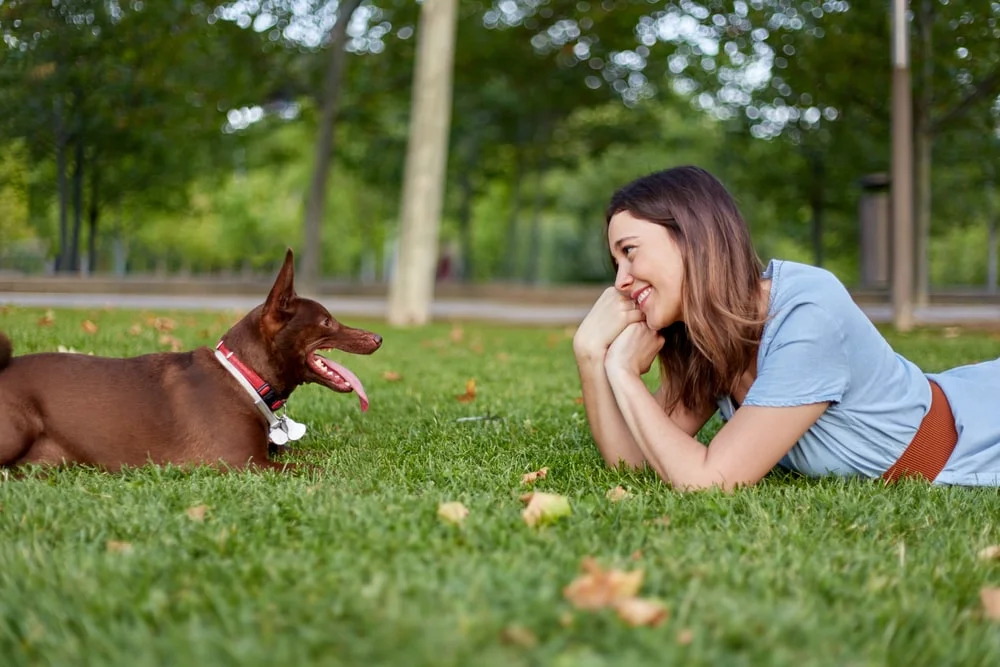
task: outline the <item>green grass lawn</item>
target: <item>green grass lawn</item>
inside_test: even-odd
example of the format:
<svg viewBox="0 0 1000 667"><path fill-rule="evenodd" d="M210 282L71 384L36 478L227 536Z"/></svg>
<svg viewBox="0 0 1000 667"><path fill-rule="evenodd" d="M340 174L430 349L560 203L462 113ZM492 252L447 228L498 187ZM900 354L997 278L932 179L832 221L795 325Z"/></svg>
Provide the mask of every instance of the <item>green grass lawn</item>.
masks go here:
<svg viewBox="0 0 1000 667"><path fill-rule="evenodd" d="M292 396L288 412L311 429L292 458L316 461L324 471L295 476L147 468L114 475L79 469L0 482L0 659L3 665L434 665L1000 665L1000 625L985 618L978 594L983 586L1000 586L1000 561L981 562L978 550L1000 542L1000 494L994 489L933 488L913 482L886 489L877 481L809 480L775 472L752 490L677 494L650 474L605 469L588 435L571 348L571 330L444 324L409 330L350 320L384 334L384 348L371 357L336 356L366 382L372 409L362 415L356 399L307 385ZM237 314L146 313L104 310L56 311L51 325L41 326L42 309L0 309L0 327L14 340L16 353L54 350L57 346L121 357L170 347L148 323L153 316L172 317L182 347L213 344ZM589 554L605 566L646 571L641 595L665 602L671 616L659 627L629 627L613 611L575 612L561 593ZM999 355L1000 337L988 332L925 331L891 338L898 350L930 371ZM551 471L535 488L569 497L574 513L555 524L530 529L521 518L521 475L546 465ZM436 516L438 504L461 500L471 511L462 526L447 525ZM619 484L632 494L616 504L604 495ZM458 401L474 378L475 400ZM203 520L190 518L188 509L205 505ZM97 325L96 333L84 331L84 319Z"/></svg>

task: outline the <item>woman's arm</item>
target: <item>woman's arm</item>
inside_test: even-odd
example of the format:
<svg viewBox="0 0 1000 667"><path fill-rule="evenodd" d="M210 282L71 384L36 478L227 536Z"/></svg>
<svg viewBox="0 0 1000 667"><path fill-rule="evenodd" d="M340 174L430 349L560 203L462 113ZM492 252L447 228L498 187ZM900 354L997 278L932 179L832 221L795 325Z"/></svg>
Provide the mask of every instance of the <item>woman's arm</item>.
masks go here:
<svg viewBox="0 0 1000 667"><path fill-rule="evenodd" d="M608 380L605 365L607 349L616 337L631 323L642 321L642 315L631 299L624 296L612 286L604 292L580 326L574 338L574 351L580 377L585 411L593 438L606 463L613 467L623 462L633 467L640 467L646 460L623 418ZM715 411L702 415L695 414L679 404L668 416L685 432L695 436ZM653 398L662 407L664 399L662 385Z"/></svg>
<svg viewBox="0 0 1000 667"><path fill-rule="evenodd" d="M664 481L686 490L720 486L725 489L757 482L786 454L828 407L827 402L791 407L773 408L743 406L719 432L708 447L702 445L670 419L646 389L640 374L662 345L662 338L644 326L629 326L615 341L605 358L606 377L625 424L638 450Z"/></svg>
<svg viewBox="0 0 1000 667"><path fill-rule="evenodd" d="M800 406L775 408L751 406L740 407L707 448L684 431L667 416L649 393L638 376L613 371L608 374L609 385L621 410L622 419L645 460L663 480L680 489L691 490L720 486L728 491L736 486L756 483L772 469L828 407L829 403L817 403Z"/></svg>

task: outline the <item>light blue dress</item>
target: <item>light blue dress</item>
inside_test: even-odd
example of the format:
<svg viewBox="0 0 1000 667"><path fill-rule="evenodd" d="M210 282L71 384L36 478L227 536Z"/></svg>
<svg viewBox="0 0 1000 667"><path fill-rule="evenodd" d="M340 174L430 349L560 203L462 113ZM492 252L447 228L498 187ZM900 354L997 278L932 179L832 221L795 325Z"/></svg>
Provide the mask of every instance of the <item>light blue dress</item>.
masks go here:
<svg viewBox="0 0 1000 667"><path fill-rule="evenodd" d="M742 405L783 407L830 401L831 405L778 464L810 476L837 475L881 476L902 454L930 407L931 395L927 377L937 382L949 400L956 421L958 445L935 483L958 485L1000 485L1000 359L959 367L941 373L925 375L915 364L896 353L854 301L842 283L827 270L793 262L771 260L763 276L771 280L769 314L758 353L756 377ZM718 400L722 419L731 419L735 407L730 396Z"/></svg>

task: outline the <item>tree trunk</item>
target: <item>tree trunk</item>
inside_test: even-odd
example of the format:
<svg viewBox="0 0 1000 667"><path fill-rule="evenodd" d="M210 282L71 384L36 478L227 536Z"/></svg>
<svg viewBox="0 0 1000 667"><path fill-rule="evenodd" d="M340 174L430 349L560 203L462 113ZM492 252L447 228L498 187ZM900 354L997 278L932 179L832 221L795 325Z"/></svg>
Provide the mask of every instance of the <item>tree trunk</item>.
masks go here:
<svg viewBox="0 0 1000 667"><path fill-rule="evenodd" d="M996 175L995 165L996 155L991 155L987 167L986 210L988 235L987 254L987 290L991 295L998 292L998 258L997 210Z"/></svg>
<svg viewBox="0 0 1000 667"><path fill-rule="evenodd" d="M398 263L390 282L388 320L393 325L422 325L430 320L430 307L433 296L438 237L445 180L451 110L455 36L457 24L457 0L423 0L417 34L417 51L412 92L413 103L405 168Z"/></svg>
<svg viewBox="0 0 1000 667"><path fill-rule="evenodd" d="M67 138L64 122L63 111L63 102L61 96L57 95L54 105L54 130L56 147L57 167L57 181L59 216L59 250L57 254L55 269L60 272L69 270L68 263L68 222L67 217L68 199L66 171L67 167L66 162Z"/></svg>
<svg viewBox="0 0 1000 667"><path fill-rule="evenodd" d="M321 232L327 192L327 186L334 147L335 123L342 74L347 56L344 46L346 32L351 16L362 0L341 0L331 32L330 58L324 82L323 99L315 156L315 166L310 184L304 224L304 242L298 283L301 292L305 294L316 293L320 279L322 247Z"/></svg>
<svg viewBox="0 0 1000 667"><path fill-rule="evenodd" d="M73 223L70 246L70 252L68 269L75 272L79 270L79 242L83 216L83 182L85 163L82 135L77 133L76 140L73 179Z"/></svg>
<svg viewBox="0 0 1000 667"><path fill-rule="evenodd" d="M931 109L933 102L933 68L932 35L934 12L932 0L922 0L919 12L920 47L923 64L921 72L921 86L919 99L915 105L915 143L914 147L916 167L915 184L916 195L915 208L915 307L923 307L927 305L929 298L929 242L931 222L932 195L931 184L933 133L931 125Z"/></svg>
<svg viewBox="0 0 1000 667"><path fill-rule="evenodd" d="M545 142L537 141L538 150L542 151L536 162L534 174L534 194L528 246L528 254L525 280L530 284L535 284L539 281L541 258L541 219L544 200L544 192L543 183L548 165L548 155Z"/></svg>
<svg viewBox="0 0 1000 667"><path fill-rule="evenodd" d="M98 222L100 209L99 204L99 171L96 156L92 156L91 165L89 172L90 178L90 192L88 212L88 247L87 254L88 260L87 267L90 274L95 272L97 264L97 244Z"/></svg>

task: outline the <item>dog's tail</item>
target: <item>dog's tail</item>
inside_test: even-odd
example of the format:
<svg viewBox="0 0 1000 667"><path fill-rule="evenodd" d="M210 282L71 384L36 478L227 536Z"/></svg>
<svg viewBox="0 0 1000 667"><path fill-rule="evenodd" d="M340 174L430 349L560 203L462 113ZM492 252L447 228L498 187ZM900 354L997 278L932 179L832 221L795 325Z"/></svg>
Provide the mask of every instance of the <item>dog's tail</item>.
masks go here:
<svg viewBox="0 0 1000 667"><path fill-rule="evenodd" d="M8 366L12 356L12 345L8 337L0 330L0 372Z"/></svg>

